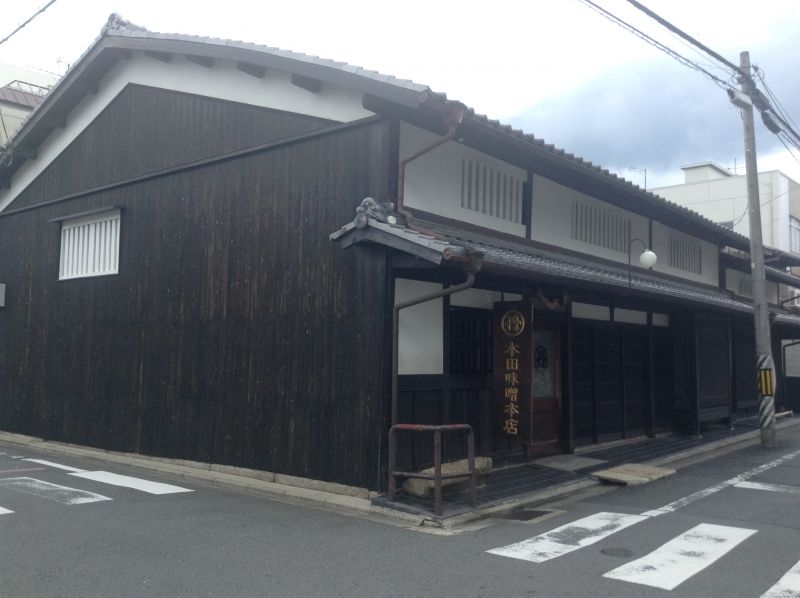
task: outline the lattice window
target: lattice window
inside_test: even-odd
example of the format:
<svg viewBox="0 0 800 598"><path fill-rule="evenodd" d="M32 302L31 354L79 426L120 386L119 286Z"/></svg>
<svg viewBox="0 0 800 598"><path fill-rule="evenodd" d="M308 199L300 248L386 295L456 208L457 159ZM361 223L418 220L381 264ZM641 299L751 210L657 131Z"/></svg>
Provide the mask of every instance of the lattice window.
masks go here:
<svg viewBox="0 0 800 598"><path fill-rule="evenodd" d="M119 248L120 210L115 210L101 214L62 221L60 257L59 279L69 279L103 275L118 274Z"/></svg>
<svg viewBox="0 0 800 598"><path fill-rule="evenodd" d="M674 234L670 238L669 265L674 268L697 274L702 274L702 249L699 241L690 237Z"/></svg>
<svg viewBox="0 0 800 598"><path fill-rule="evenodd" d="M461 186L461 207L515 223L522 223L522 198L523 180L484 163L464 157L462 161Z"/></svg>
<svg viewBox="0 0 800 598"><path fill-rule="evenodd" d="M744 297L752 298L753 292L752 278L743 276L739 278L737 294Z"/></svg>
<svg viewBox="0 0 800 598"><path fill-rule="evenodd" d="M587 204L577 200L572 200L572 226L571 235L573 239L622 253L627 254L630 241L632 224L631 219L611 209L599 206Z"/></svg>

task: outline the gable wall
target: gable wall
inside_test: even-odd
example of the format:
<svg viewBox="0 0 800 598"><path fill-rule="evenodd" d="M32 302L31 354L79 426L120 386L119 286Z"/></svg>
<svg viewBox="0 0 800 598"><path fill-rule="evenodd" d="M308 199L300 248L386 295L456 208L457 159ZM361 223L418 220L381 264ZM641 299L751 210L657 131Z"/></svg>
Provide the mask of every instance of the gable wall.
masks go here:
<svg viewBox="0 0 800 598"><path fill-rule="evenodd" d="M325 127L330 121L268 110L252 106L143 86L131 85L126 87L108 106L12 203L8 209L16 209L152 172Z"/></svg>
<svg viewBox="0 0 800 598"><path fill-rule="evenodd" d="M0 429L109 449L251 467L371 488L379 485L379 423L388 373L384 371L385 257L381 251L337 248L327 237L338 225L349 220L363 197L387 198L389 132L385 124L374 124L277 150L0 217L0 279L7 284L7 304L0 314ZM58 281L59 224L50 219L110 205L122 208L119 275ZM54 179L67 179L75 163L67 154L47 172ZM108 132L102 124L82 143L99 148Z"/></svg>
<svg viewBox="0 0 800 598"><path fill-rule="evenodd" d="M4 209L38 177L42 171L81 135L128 85L139 85L180 92L298 114L329 121L348 122L372 115L362 107L362 93L325 84L319 93L313 93L292 84L290 73L269 70L263 78L254 77L238 69L234 63L218 62L211 68L202 67L175 55L169 64L149 57L136 51L130 60L122 60L98 83L98 94L89 94L68 114L65 128L54 130L37 150L38 159L28 161L17 171L8 190L0 190L0 210ZM203 119L194 120L194 125L203 125ZM138 121L131 121L127 128L138 125Z"/></svg>

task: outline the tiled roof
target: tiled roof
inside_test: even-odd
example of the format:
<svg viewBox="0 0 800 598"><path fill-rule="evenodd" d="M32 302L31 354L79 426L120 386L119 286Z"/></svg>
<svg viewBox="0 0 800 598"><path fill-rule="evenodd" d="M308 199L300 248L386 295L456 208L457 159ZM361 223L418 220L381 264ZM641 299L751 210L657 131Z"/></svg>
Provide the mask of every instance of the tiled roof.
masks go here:
<svg viewBox="0 0 800 598"><path fill-rule="evenodd" d="M141 48L140 40L151 40L157 43L183 45L183 51L200 54L204 52L229 50L233 53L245 51L268 62L275 62L287 69L311 69L316 76L336 79L343 85L359 86L390 101L417 108L424 98L432 96L442 101L450 101L445 94L434 92L427 86L345 63L259 44L209 37L170 33L153 32L125 20L113 13L95 42L60 80L40 109L31 114L17 133L17 137L25 135L35 113L56 102L63 87L68 86L73 74L96 48L100 48L105 40L117 40L116 48L126 48L125 40L130 40L129 48ZM490 130L522 143L533 152L538 152L574 166L591 177L610 182L615 189L641 202L644 212L650 207L699 227L714 237L734 246L746 248L748 244L746 237L727 229L688 209L668 201L635 185L611 172L527 133L467 109L464 119L485 130ZM17 168L18 160L12 167Z"/></svg>
<svg viewBox="0 0 800 598"><path fill-rule="evenodd" d="M373 229L374 234L367 240L394 247L388 238L399 238L437 252L443 257L446 253L463 256L473 250L483 255L483 270L496 270L511 271L518 276L540 275L567 281L578 281L618 289L625 289L654 296L710 306L743 313L752 313L752 304L736 298L726 292L712 288L669 280L635 271L629 280L627 270L587 259L575 258L510 242L501 245L498 241L463 231L424 223L423 227L431 227L435 236L398 225L387 225L370 218L364 228ZM343 240L348 234L357 229L354 224L349 224L330 236L332 240ZM430 260L439 263L446 260Z"/></svg>
<svg viewBox="0 0 800 598"><path fill-rule="evenodd" d="M155 33L129 23L112 14L102 33L111 36L164 40L173 40L251 50L297 62L339 71L363 77L388 87L405 91L411 91L418 94L429 93L442 100L447 100L446 94L432 91L428 86L345 63L273 47L234 40L170 33ZM668 201L591 162L557 147L521 130L468 109L464 117L515 138L588 170L594 174L609 178L628 187L633 192L644 195L648 200L668 209L676 214L693 220L711 228L729 238L734 242L746 243L746 237L722 227L701 215L685 207Z"/></svg>

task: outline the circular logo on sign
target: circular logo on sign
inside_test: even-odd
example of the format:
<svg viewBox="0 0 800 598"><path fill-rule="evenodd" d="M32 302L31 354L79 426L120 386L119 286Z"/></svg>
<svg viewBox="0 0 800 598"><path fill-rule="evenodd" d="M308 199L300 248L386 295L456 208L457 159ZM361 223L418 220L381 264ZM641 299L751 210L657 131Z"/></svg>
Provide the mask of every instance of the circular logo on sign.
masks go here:
<svg viewBox="0 0 800 598"><path fill-rule="evenodd" d="M501 328L504 333L509 336L519 336L524 331L525 325L525 320L523 315L519 312L515 310L511 310L504 314L501 320Z"/></svg>

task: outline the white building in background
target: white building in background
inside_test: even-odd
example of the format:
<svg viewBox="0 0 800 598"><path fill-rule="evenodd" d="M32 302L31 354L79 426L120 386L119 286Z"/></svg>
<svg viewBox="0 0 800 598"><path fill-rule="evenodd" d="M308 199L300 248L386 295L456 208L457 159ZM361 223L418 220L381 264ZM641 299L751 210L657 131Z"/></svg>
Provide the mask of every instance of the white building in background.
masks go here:
<svg viewBox="0 0 800 598"><path fill-rule="evenodd" d="M57 76L40 71L0 63L0 146L4 145L32 110L42 102L45 95L57 80Z"/></svg>
<svg viewBox="0 0 800 598"><path fill-rule="evenodd" d="M745 175L737 175L713 162L703 162L682 167L686 181L682 184L651 189L652 192L670 201L686 207L745 236L749 236L749 219L747 209L747 184ZM764 245L786 252L800 254L800 185L778 170L759 172L759 189L763 238Z"/></svg>

